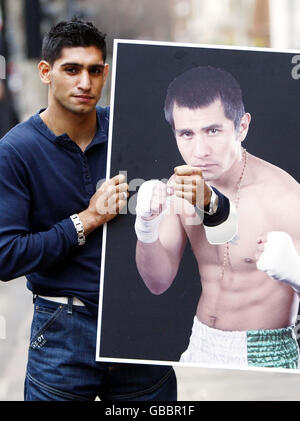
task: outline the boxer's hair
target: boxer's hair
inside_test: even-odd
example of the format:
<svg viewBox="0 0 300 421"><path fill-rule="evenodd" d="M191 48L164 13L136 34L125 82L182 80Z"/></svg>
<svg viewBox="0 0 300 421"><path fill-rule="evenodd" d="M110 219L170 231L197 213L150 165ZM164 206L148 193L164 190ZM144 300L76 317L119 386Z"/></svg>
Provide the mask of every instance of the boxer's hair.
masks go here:
<svg viewBox="0 0 300 421"><path fill-rule="evenodd" d="M214 68L210 66L202 67L200 66L189 70L178 76L170 83L168 88L164 107L165 117L174 130L173 109L175 104L179 107L186 107L191 109L195 109L205 107L211 105L215 100L220 99L224 109L225 116L234 122L235 130L239 127L240 121L245 112L242 96L241 88L235 78L229 73L221 69Z"/></svg>
<svg viewBox="0 0 300 421"><path fill-rule="evenodd" d="M42 59L48 62L52 65L56 60L60 58L62 49L68 47L85 47L94 46L101 50L104 63L105 61L107 52L105 39L106 34L102 33L94 26L92 22L85 22L76 18L74 18L68 21L62 21L52 27L48 33L44 37L42 47Z"/></svg>

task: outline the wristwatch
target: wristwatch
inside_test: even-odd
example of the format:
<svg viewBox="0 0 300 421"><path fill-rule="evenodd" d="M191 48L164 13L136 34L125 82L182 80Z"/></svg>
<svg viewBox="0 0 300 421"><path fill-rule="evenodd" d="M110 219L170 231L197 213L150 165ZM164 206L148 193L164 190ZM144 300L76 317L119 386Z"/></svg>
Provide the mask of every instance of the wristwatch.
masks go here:
<svg viewBox="0 0 300 421"><path fill-rule="evenodd" d="M213 189L209 186L208 187L210 188L211 192L211 197L209 205L204 207L204 213L205 213L211 216L215 214L218 208L218 196Z"/></svg>
<svg viewBox="0 0 300 421"><path fill-rule="evenodd" d="M81 246L85 244L85 240L84 229L83 225L78 215L79 214L72 214L74 215L70 216L71 219L77 232L78 238L78 245Z"/></svg>

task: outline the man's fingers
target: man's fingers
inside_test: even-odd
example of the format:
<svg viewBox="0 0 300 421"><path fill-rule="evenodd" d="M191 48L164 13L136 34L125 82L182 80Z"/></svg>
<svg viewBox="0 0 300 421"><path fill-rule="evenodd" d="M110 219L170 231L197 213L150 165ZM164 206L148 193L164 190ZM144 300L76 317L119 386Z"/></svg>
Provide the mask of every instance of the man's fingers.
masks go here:
<svg viewBox="0 0 300 421"><path fill-rule="evenodd" d="M186 200L192 204L195 200L195 193L191 192L187 192L177 191L176 190L175 195L178 197Z"/></svg>
<svg viewBox="0 0 300 421"><path fill-rule="evenodd" d="M150 208L152 213L158 214L161 213L166 203L166 194L164 197L156 196L153 197L151 201Z"/></svg>
<svg viewBox="0 0 300 421"><path fill-rule="evenodd" d="M126 192L122 192L120 193L116 193L109 197L105 202L106 212L112 214L118 213L120 208L121 209L126 205L127 201L128 193L126 195Z"/></svg>
<svg viewBox="0 0 300 421"><path fill-rule="evenodd" d="M120 201L122 200L126 202L129 196L129 193L126 191L121 191L123 192L118 192L117 195L118 200Z"/></svg>
<svg viewBox="0 0 300 421"><path fill-rule="evenodd" d="M194 194L197 190L197 186L193 184L177 184L176 182L175 187L175 192L179 191L190 192L194 192Z"/></svg>
<svg viewBox="0 0 300 421"><path fill-rule="evenodd" d="M203 178L199 175L194 175L194 174L189 176L183 175L185 176L180 176L176 175L175 178L175 183L180 184L197 184L202 183Z"/></svg>
<svg viewBox="0 0 300 421"><path fill-rule="evenodd" d="M175 190L174 185L170 186L171 185L167 186L167 188L166 192L168 196L170 196L174 195Z"/></svg>
<svg viewBox="0 0 300 421"><path fill-rule="evenodd" d="M122 174L118 174L110 179L105 181L101 186L99 190L106 190L108 187L113 186L119 185L125 182L125 176Z"/></svg>
<svg viewBox="0 0 300 421"><path fill-rule="evenodd" d="M129 194L126 189L120 192L115 188L114 192L110 191L106 191L101 194L97 200L96 205L97 212L100 214L114 214L119 212L119 209L123 208L126 205Z"/></svg>
<svg viewBox="0 0 300 421"><path fill-rule="evenodd" d="M121 193L123 192L127 193L129 187L127 183L123 183L119 184L115 186L115 190L112 191L117 193L119 192Z"/></svg>
<svg viewBox="0 0 300 421"><path fill-rule="evenodd" d="M175 177L173 176L168 182L166 185L166 191L168 196L170 196L174 194L175 192L175 184L176 184L174 179Z"/></svg>
<svg viewBox="0 0 300 421"><path fill-rule="evenodd" d="M202 172L200 168L198 167L194 167L186 165L182 165L182 166L175 167L174 170L175 175L179 176L183 176L200 175L202 178Z"/></svg>
<svg viewBox="0 0 300 421"><path fill-rule="evenodd" d="M106 189L102 190L102 193L107 195L105 196L108 197L116 193L121 192L127 192L128 190L128 185L127 183L124 183L116 185L111 185L111 184L106 187Z"/></svg>
<svg viewBox="0 0 300 421"><path fill-rule="evenodd" d="M117 207L117 213L118 213L126 206L127 202L127 200L119 200Z"/></svg>
<svg viewBox="0 0 300 421"><path fill-rule="evenodd" d="M158 182L153 189L152 196L161 195L166 196L167 192L167 188L166 184L162 183L163 182Z"/></svg>
<svg viewBox="0 0 300 421"><path fill-rule="evenodd" d="M109 180L107 181L111 181L111 182L116 185L119 184L124 183L125 179L125 176L123 174L119 174L113 177Z"/></svg>
<svg viewBox="0 0 300 421"><path fill-rule="evenodd" d="M129 195L129 193L124 191L122 192L117 192L112 195L108 198L108 204L111 205L112 205L117 202L122 200L126 202Z"/></svg>
<svg viewBox="0 0 300 421"><path fill-rule="evenodd" d="M160 182L155 185L155 186L153 190L152 195L150 206L151 212L153 214L160 214L165 206L167 198L168 192L167 193L168 186L164 183Z"/></svg>

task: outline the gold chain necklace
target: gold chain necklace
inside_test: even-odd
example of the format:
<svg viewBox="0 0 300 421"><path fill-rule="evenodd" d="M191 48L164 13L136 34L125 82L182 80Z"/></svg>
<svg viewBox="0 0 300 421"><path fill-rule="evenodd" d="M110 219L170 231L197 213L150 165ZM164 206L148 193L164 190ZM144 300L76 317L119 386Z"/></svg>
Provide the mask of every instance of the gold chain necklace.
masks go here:
<svg viewBox="0 0 300 421"><path fill-rule="evenodd" d="M242 171L239 179L237 183L237 187L234 202L237 211L239 203L240 199L240 191L241 187L244 177L247 163L248 155L246 149L243 149L244 153L244 163ZM224 279L225 271L227 264L231 265L230 261L229 246L229 242L226 242L223 255L223 261L221 273L221 281Z"/></svg>

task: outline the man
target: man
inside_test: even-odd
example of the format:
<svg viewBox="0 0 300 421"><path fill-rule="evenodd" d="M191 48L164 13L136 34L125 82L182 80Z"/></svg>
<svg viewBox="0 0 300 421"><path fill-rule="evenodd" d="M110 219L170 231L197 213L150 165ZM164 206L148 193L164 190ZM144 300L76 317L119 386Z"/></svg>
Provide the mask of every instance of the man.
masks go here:
<svg viewBox="0 0 300 421"><path fill-rule="evenodd" d="M146 181L140 188L137 203L136 233L138 238L136 252L136 260L139 272L148 288L155 294L161 294L170 287L176 275L187 240L189 240L201 274L202 291L197 308L188 349L181 355L180 362L238 366L256 366L297 368L299 352L293 328L297 312L300 287L300 232L298 211L300 204L300 185L284 171L246 152L241 145L247 134L251 118L249 113L245 112L240 88L236 80L227 72L209 67L199 67L190 70L179 76L169 85L165 103L165 115L173 130L179 150L186 164L176 168L167 185L157 180Z"/></svg>
<svg viewBox="0 0 300 421"><path fill-rule="evenodd" d="M98 396L103 400L176 400L176 380L174 372L170 367L140 365L100 363L95 361L102 225L108 222L126 205L128 187L122 175L118 175L104 182L98 191L95 186L105 175L109 113L108 108L96 107L108 74L105 37L93 24L75 20L59 23L45 36L43 44L43 58L39 65L41 81L48 86L48 107L12 129L0 142L0 179L1 211L0 236L1 280L8 280L26 274L28 287L34 294L35 310L32 325L25 386L25 400L93 400Z"/></svg>

